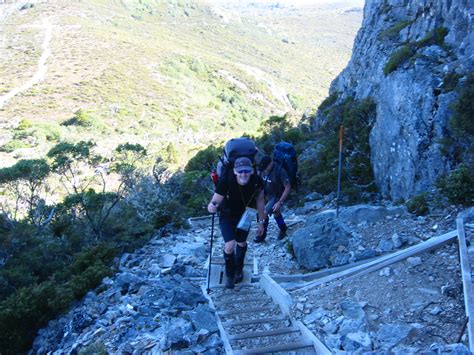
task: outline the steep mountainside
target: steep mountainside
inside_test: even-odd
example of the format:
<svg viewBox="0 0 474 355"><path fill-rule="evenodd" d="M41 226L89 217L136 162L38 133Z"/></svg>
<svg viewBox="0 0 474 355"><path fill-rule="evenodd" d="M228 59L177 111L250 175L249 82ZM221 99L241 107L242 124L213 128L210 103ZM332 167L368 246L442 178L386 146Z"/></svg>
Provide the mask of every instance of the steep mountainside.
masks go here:
<svg viewBox="0 0 474 355"><path fill-rule="evenodd" d="M209 2L136 0L103 0L65 1L59 0L21 7L20 11L6 13L12 4L0 5L0 13L5 19L0 53L0 141L2 166L10 165L18 158L35 155L43 155L53 143L62 140L95 139L105 151L118 143L129 142L141 143L153 152L178 151L178 164L186 162L199 148L243 132L255 132L262 120L272 115L293 112L300 116L306 110L315 108L327 93L330 82L347 62L352 46L352 41L361 20L361 9L353 11L355 0L302 8L290 6L240 6ZM44 73L35 84L5 102L5 96L26 83L37 73L39 60L46 51L50 52L43 64Z"/></svg>
<svg viewBox="0 0 474 355"><path fill-rule="evenodd" d="M349 64L331 85L331 94L338 94L338 103L349 97L360 100L368 98L376 104L376 118L370 134L371 160L376 182L384 197L407 198L429 189L440 175L447 172L459 163L459 158L446 153L455 138L449 121L453 114L452 104L458 100L460 87L466 86L468 75L474 70L474 39L472 15L473 8L472 1L466 0L366 0L363 23L354 43L354 50ZM472 151L472 135L469 142ZM462 157L464 161L469 161L469 157Z"/></svg>

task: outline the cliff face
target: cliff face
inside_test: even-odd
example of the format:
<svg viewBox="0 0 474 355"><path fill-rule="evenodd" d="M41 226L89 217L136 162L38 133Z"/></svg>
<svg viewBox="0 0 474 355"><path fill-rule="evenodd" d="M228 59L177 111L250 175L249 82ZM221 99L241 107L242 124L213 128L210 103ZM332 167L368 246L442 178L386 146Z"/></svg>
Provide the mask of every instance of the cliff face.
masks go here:
<svg viewBox="0 0 474 355"><path fill-rule="evenodd" d="M370 135L371 159L376 182L384 196L394 198L407 198L430 188L440 174L447 172L453 163L440 153L440 142L449 132L448 121L452 114L450 106L457 98L456 92L449 88L451 79L455 78L461 85L467 74L474 70L474 34L472 30L474 7L472 0L366 0L363 22L355 41L352 57L348 65L332 84L330 93L339 92L339 100L349 96L359 99L372 98L377 105L376 120Z"/></svg>

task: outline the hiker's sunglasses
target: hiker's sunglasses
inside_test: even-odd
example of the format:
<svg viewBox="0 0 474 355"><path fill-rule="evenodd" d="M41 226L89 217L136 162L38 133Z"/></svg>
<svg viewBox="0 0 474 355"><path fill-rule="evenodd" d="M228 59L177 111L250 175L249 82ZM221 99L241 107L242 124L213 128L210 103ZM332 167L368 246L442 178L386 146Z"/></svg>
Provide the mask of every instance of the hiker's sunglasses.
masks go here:
<svg viewBox="0 0 474 355"><path fill-rule="evenodd" d="M237 171L238 174L248 174L252 173L253 170L251 169L245 169L243 170Z"/></svg>

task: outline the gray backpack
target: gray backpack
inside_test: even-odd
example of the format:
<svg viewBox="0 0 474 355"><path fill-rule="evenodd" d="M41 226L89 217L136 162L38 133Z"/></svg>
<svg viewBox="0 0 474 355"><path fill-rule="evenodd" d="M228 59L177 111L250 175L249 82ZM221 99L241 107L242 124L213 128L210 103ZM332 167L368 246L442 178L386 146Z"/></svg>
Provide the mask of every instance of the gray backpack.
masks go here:
<svg viewBox="0 0 474 355"><path fill-rule="evenodd" d="M223 156L219 158L219 161L217 165L216 172L217 178L215 179L213 178L215 185L220 178L226 177L233 168L234 163L237 158L244 157L249 158L255 165L255 157L258 151L254 141L248 138L241 137L243 138L238 138L229 140L225 145L224 149Z"/></svg>

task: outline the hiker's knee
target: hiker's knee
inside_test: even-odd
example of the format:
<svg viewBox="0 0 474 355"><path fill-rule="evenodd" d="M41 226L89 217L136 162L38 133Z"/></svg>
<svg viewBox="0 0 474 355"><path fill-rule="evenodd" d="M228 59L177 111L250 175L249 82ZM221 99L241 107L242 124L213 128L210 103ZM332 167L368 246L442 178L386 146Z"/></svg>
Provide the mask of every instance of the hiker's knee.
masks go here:
<svg viewBox="0 0 474 355"><path fill-rule="evenodd" d="M231 241L226 242L224 246L224 250L226 254L232 254L235 248L235 240L231 240Z"/></svg>

